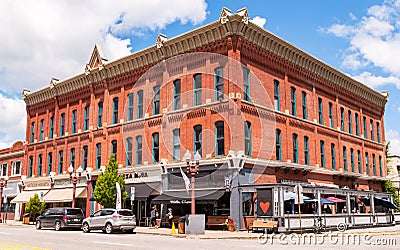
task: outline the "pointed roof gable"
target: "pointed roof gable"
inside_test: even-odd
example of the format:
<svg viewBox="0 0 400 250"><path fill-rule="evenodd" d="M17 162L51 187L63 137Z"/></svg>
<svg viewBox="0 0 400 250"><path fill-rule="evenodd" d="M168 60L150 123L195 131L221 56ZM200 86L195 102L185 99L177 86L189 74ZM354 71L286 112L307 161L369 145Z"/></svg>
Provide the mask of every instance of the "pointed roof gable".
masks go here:
<svg viewBox="0 0 400 250"><path fill-rule="evenodd" d="M97 68L104 65L108 60L104 55L102 50L99 44L95 44L94 48L91 55L89 62L86 64L85 71L88 71L92 69Z"/></svg>

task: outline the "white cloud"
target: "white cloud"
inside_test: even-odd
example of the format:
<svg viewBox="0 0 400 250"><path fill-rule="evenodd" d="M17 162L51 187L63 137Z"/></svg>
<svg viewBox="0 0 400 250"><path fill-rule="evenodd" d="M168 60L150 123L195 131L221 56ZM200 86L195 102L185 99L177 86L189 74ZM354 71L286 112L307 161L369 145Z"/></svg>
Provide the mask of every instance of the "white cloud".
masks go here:
<svg viewBox="0 0 400 250"><path fill-rule="evenodd" d="M400 106L398 109L398 112L400 112Z"/></svg>
<svg viewBox="0 0 400 250"><path fill-rule="evenodd" d="M252 19L251 20L252 22L257 25L263 28L264 28L264 26L266 22L266 18L263 18L259 16L256 16Z"/></svg>
<svg viewBox="0 0 400 250"><path fill-rule="evenodd" d="M390 76L386 77L373 75L371 72L363 72L362 74L351 76L355 79L368 86L372 88L376 88L379 86L391 84L396 85L400 90L400 78L399 78L395 76Z"/></svg>
<svg viewBox="0 0 400 250"><path fill-rule="evenodd" d="M398 131L396 130L392 130L392 129L386 132L386 142L390 141L390 149L389 151L391 155L400 155L400 135Z"/></svg>
<svg viewBox="0 0 400 250"><path fill-rule="evenodd" d="M338 37L346 37L354 33L354 28L351 26L339 24L335 24L331 26L328 28L322 30L324 30L328 33L332 33L334 35Z"/></svg>
<svg viewBox="0 0 400 250"><path fill-rule="evenodd" d="M353 19L353 21L357 20L357 18L354 14L350 12L349 15L352 21Z"/></svg>
<svg viewBox="0 0 400 250"><path fill-rule="evenodd" d="M0 149L11 146L16 140L25 140L25 129L26 119L25 104L22 100L15 98L10 98L5 96L0 93L0 145Z"/></svg>

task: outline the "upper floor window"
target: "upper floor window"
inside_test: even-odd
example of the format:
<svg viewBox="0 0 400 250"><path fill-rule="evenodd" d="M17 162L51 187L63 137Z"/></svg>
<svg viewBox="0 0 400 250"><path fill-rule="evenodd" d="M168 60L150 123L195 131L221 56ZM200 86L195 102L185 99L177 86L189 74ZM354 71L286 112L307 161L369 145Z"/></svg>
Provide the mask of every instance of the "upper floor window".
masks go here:
<svg viewBox="0 0 400 250"><path fill-rule="evenodd" d="M33 167L33 156L31 156L29 157L28 170L28 177L32 177Z"/></svg>
<svg viewBox="0 0 400 250"><path fill-rule="evenodd" d="M132 149L133 151L133 144L132 137L128 137L126 140L126 166L132 166L133 160Z"/></svg>
<svg viewBox="0 0 400 250"><path fill-rule="evenodd" d="M52 172L52 165L53 157L52 152L49 152L48 155L47 163L48 165L47 174L51 174L49 173Z"/></svg>
<svg viewBox="0 0 400 250"><path fill-rule="evenodd" d="M160 114L160 87L161 86L157 85L153 87L153 100L152 113L153 115Z"/></svg>
<svg viewBox="0 0 400 250"><path fill-rule="evenodd" d="M376 159L375 154L372 154L373 166L373 175L376 176L377 174L376 163Z"/></svg>
<svg viewBox="0 0 400 250"><path fill-rule="evenodd" d="M303 91L302 94L302 107L303 119L307 119L307 96L306 92Z"/></svg>
<svg viewBox="0 0 400 250"><path fill-rule="evenodd" d="M128 96L128 103L127 116L127 120L129 121L133 120L134 110L134 98L133 93L129 93Z"/></svg>
<svg viewBox="0 0 400 250"><path fill-rule="evenodd" d="M329 123L331 128L334 128L334 124L333 113L333 105L330 101L329 103Z"/></svg>
<svg viewBox="0 0 400 250"><path fill-rule="evenodd" d="M87 170L86 169L88 166L88 147L86 144L84 147L83 145L82 156L82 166L83 170Z"/></svg>
<svg viewBox="0 0 400 250"><path fill-rule="evenodd" d="M31 125L31 131L30 142L33 143L34 142L35 132L35 122L32 122Z"/></svg>
<svg viewBox="0 0 400 250"><path fill-rule="evenodd" d="M194 106L201 105L202 103L202 75L200 74L195 74L193 78L194 80Z"/></svg>
<svg viewBox="0 0 400 250"><path fill-rule="evenodd" d="M304 153L305 165L310 165L309 147L309 138L306 136L304 136Z"/></svg>
<svg viewBox="0 0 400 250"><path fill-rule="evenodd" d="M97 125L98 127L102 127L102 122L103 106L103 102L99 102L98 105L98 114Z"/></svg>
<svg viewBox="0 0 400 250"><path fill-rule="evenodd" d="M296 134L292 134L293 151L293 161L294 163L298 163L298 135Z"/></svg>
<svg viewBox="0 0 400 250"><path fill-rule="evenodd" d="M352 114L350 110L348 112L348 122L349 128L349 132L351 135L353 131L352 128Z"/></svg>
<svg viewBox="0 0 400 250"><path fill-rule="evenodd" d="M365 162L367 175L370 175L369 162L369 156L367 152L365 154Z"/></svg>
<svg viewBox="0 0 400 250"><path fill-rule="evenodd" d="M224 155L225 154L224 143L224 123L223 121L219 121L215 123L215 127L216 143L216 156Z"/></svg>
<svg viewBox="0 0 400 250"><path fill-rule="evenodd" d="M77 110L73 110L72 113L72 121L71 125L72 125L71 129L71 133L76 133L76 124L77 114Z"/></svg>
<svg viewBox="0 0 400 250"><path fill-rule="evenodd" d="M139 90L137 93L137 108L136 115L137 119L143 118L143 90Z"/></svg>
<svg viewBox="0 0 400 250"><path fill-rule="evenodd" d="M3 163L2 165L1 163L1 169L0 176L4 177L7 176L8 176L8 165L7 163ZM2 196L1 198L3 198Z"/></svg>
<svg viewBox="0 0 400 250"><path fill-rule="evenodd" d="M152 162L155 163L159 162L159 133L157 132L152 134Z"/></svg>
<svg viewBox="0 0 400 250"><path fill-rule="evenodd" d="M16 176L21 175L21 170L22 164L21 166L21 161L13 161L12 164L12 175Z"/></svg>
<svg viewBox="0 0 400 250"><path fill-rule="evenodd" d="M224 99L224 91L223 72L223 68L221 67L219 67L214 70L214 81L215 95L214 97L215 101L219 101Z"/></svg>
<svg viewBox="0 0 400 250"><path fill-rule="evenodd" d="M137 136L136 139L136 165L141 165L142 163L142 136Z"/></svg>
<svg viewBox="0 0 400 250"><path fill-rule="evenodd" d="M117 124L118 122L118 97L114 97L116 98L113 98L112 116L112 124Z"/></svg>
<svg viewBox="0 0 400 250"><path fill-rule="evenodd" d="M181 89L181 80L179 79L175 79L173 83L173 97L174 99L173 104L174 110L176 110L180 109L181 104L180 106Z"/></svg>
<svg viewBox="0 0 400 250"><path fill-rule="evenodd" d="M89 122L90 110L90 106L86 106L84 109L84 122L83 127L84 131L88 130L89 128Z"/></svg>
<svg viewBox="0 0 400 250"><path fill-rule="evenodd" d="M198 151L201 156L202 154L202 125L197 125L193 127L194 133L194 152Z"/></svg>
<svg viewBox="0 0 400 250"><path fill-rule="evenodd" d="M279 82L278 80L274 80L274 106L275 110L280 111L280 87Z"/></svg>
<svg viewBox="0 0 400 250"><path fill-rule="evenodd" d="M324 146L324 142L322 139L320 142L320 149L321 163L321 167L324 168L325 168L325 153Z"/></svg>
<svg viewBox="0 0 400 250"><path fill-rule="evenodd" d="M364 129L363 127L364 131L364 138L367 139L368 139L367 124L366 117L363 117L363 125Z"/></svg>
<svg viewBox="0 0 400 250"><path fill-rule="evenodd" d="M278 161L282 161L282 144L281 131L282 130L276 129L276 160Z"/></svg>
<svg viewBox="0 0 400 250"><path fill-rule="evenodd" d="M381 142L380 127L380 123L378 122L376 123L377 131L377 140L379 144Z"/></svg>
<svg viewBox="0 0 400 250"><path fill-rule="evenodd" d="M62 113L60 119L60 136L64 136L65 132L65 113Z"/></svg>
<svg viewBox="0 0 400 250"><path fill-rule="evenodd" d="M354 149L352 148L350 149L351 157L351 171L354 172L355 172L355 164L354 153Z"/></svg>
<svg viewBox="0 0 400 250"><path fill-rule="evenodd" d="M372 118L370 121L370 128L371 140L374 140L374 126Z"/></svg>
<svg viewBox="0 0 400 250"><path fill-rule="evenodd" d="M63 168L63 161L64 163L63 158L64 160L63 150L60 150L58 156L58 174L62 174Z"/></svg>
<svg viewBox="0 0 400 250"><path fill-rule="evenodd" d="M361 175L362 173L362 166L361 157L361 153L359 149L357 152L358 166L358 170Z"/></svg>
<svg viewBox="0 0 400 250"><path fill-rule="evenodd" d="M244 127L245 151L245 155L250 156L251 156L252 152L252 138L251 127L251 123L249 121L245 121L244 123Z"/></svg>
<svg viewBox="0 0 400 250"><path fill-rule="evenodd" d="M96 169L99 169L101 165L101 156L102 152L101 147L101 143L97 143L96 146Z"/></svg>
<svg viewBox="0 0 400 250"><path fill-rule="evenodd" d="M49 130L49 138L52 139L54 134L54 118L53 115L50 119Z"/></svg>
<svg viewBox="0 0 400 250"><path fill-rule="evenodd" d="M111 154L115 155L116 157L117 153L117 140L113 140L112 142L111 140Z"/></svg>
<svg viewBox="0 0 400 250"><path fill-rule="evenodd" d="M39 154L38 159L38 169L37 174L38 172L38 177L42 176L42 165L43 161L42 157L43 158L42 154Z"/></svg>
<svg viewBox="0 0 400 250"><path fill-rule="evenodd" d="M359 122L359 117L358 113L355 113L355 125L356 135L358 136L360 135Z"/></svg>
<svg viewBox="0 0 400 250"><path fill-rule="evenodd" d="M343 150L343 157L344 171L348 171L347 155L347 149L344 145Z"/></svg>
<svg viewBox="0 0 400 250"><path fill-rule="evenodd" d="M345 131L345 118L344 109L342 106L340 110L341 114L341 131Z"/></svg>
<svg viewBox="0 0 400 250"><path fill-rule="evenodd" d="M291 99L291 114L294 116L296 116L296 89L294 87L290 87Z"/></svg>
<svg viewBox="0 0 400 250"><path fill-rule="evenodd" d="M318 117L319 124L323 124L323 108L322 99L320 98L318 98L318 109L319 119Z"/></svg>
<svg viewBox="0 0 400 250"><path fill-rule="evenodd" d="M71 165L74 169L75 167L75 148L71 148L70 151L70 167Z"/></svg>
<svg viewBox="0 0 400 250"><path fill-rule="evenodd" d="M41 142L44 138L44 119L41 119L40 124L40 132L39 139Z"/></svg>
<svg viewBox="0 0 400 250"><path fill-rule="evenodd" d="M379 169L380 175L382 178L383 172L382 166L383 168L382 163L382 156L379 156Z"/></svg>
<svg viewBox="0 0 400 250"><path fill-rule="evenodd" d="M243 67L243 75L244 93L244 98L242 98L246 101L250 101L250 70L247 68Z"/></svg>
<svg viewBox="0 0 400 250"><path fill-rule="evenodd" d="M332 170L336 170L336 158L335 145L333 142L331 145L331 149L332 165Z"/></svg>
<svg viewBox="0 0 400 250"><path fill-rule="evenodd" d="M173 156L172 154L173 161L179 161L180 159L180 143L181 145L180 138L180 129L178 128L173 130L173 136L172 140L173 144Z"/></svg>

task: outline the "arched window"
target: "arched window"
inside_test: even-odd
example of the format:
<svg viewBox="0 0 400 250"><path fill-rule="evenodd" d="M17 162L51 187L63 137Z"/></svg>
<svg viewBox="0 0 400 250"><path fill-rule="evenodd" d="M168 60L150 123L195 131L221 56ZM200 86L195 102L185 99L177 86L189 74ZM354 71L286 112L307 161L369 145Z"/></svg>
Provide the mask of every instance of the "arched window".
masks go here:
<svg viewBox="0 0 400 250"><path fill-rule="evenodd" d="M142 136L137 136L136 139L136 165L141 165L142 163Z"/></svg>
<svg viewBox="0 0 400 250"><path fill-rule="evenodd" d="M202 154L202 125L197 125L193 127L194 133L194 152L198 151L201 156Z"/></svg>
<svg viewBox="0 0 400 250"><path fill-rule="evenodd" d="M173 136L172 140L173 144L172 147L173 145L173 161L179 161L180 159L180 129L178 128L173 130Z"/></svg>
<svg viewBox="0 0 400 250"><path fill-rule="evenodd" d="M113 102L112 117L112 124L117 124L118 122L118 97L114 97L116 98L113 98Z"/></svg>
<svg viewBox="0 0 400 250"><path fill-rule="evenodd" d="M132 166L133 161L132 156L133 156L132 153L133 146L132 137L128 137L126 140L126 166Z"/></svg>
<svg viewBox="0 0 400 250"><path fill-rule="evenodd" d="M152 162L154 163L158 163L159 161L159 133L157 132L152 134Z"/></svg>
<svg viewBox="0 0 400 250"><path fill-rule="evenodd" d="M224 99L224 91L223 72L223 68L221 67L217 67L219 68L214 69L214 94L215 92L214 99L215 101L219 101Z"/></svg>
<svg viewBox="0 0 400 250"><path fill-rule="evenodd" d="M216 145L216 156L222 156L225 154L224 141L224 122L222 121L217 121L215 124Z"/></svg>
<svg viewBox="0 0 400 250"><path fill-rule="evenodd" d="M245 121L244 123L244 127L245 151L245 155L250 156L252 155L252 138L251 127L251 123L249 121Z"/></svg>

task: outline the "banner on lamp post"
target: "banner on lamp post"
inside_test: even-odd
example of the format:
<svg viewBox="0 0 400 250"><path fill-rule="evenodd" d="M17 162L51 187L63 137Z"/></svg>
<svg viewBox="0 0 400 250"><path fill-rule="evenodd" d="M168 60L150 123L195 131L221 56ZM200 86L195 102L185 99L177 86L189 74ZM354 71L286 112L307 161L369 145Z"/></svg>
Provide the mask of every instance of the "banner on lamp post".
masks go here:
<svg viewBox="0 0 400 250"><path fill-rule="evenodd" d="M121 190L120 185L117 181L116 183L117 196L116 203L116 209L121 209Z"/></svg>

